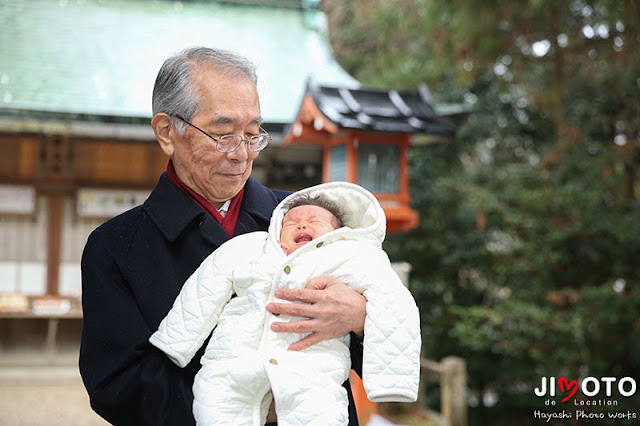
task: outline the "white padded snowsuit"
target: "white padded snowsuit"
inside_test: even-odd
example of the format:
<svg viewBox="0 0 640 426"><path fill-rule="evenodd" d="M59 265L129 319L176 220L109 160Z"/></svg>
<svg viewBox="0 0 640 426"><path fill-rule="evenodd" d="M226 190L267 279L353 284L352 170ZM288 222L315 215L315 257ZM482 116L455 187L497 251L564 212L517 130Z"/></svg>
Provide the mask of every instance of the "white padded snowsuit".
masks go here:
<svg viewBox="0 0 640 426"><path fill-rule="evenodd" d="M263 425L273 396L279 425L348 425L347 395L342 385L350 371L349 336L326 341L301 351L287 351L288 346L304 337L300 334L274 332L269 329L272 322L294 321L300 318L271 315L264 307L271 301L284 302L273 295L280 288L303 288L311 278L328 275L334 276L367 297L363 359L363 382L368 398L375 402L391 401L411 402L417 399L420 365L420 337L419 314L414 299L391 267L388 257L381 248L387 226L384 212L373 195L359 186L343 182L333 182L305 189L297 193L320 194L342 206L348 214L343 227L315 239L287 256L279 245L278 239L284 214L282 207L294 194L285 199L274 211L268 232L256 232L235 237L223 245L208 257L186 282L172 308L150 339L151 343L165 352L179 366L185 367L213 330L194 383L194 414L198 425Z"/></svg>

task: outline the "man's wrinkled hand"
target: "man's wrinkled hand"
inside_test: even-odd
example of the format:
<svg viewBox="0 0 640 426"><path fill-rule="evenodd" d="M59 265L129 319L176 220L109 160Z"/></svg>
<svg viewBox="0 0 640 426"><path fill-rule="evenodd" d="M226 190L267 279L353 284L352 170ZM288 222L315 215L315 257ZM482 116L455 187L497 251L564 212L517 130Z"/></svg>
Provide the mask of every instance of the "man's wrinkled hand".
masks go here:
<svg viewBox="0 0 640 426"><path fill-rule="evenodd" d="M267 310L272 313L306 318L308 319L292 322L274 322L271 326L272 330L278 332L303 333L312 333L303 339L289 346L289 350L301 350L323 341L342 336L354 332L361 340L364 335L364 322L366 314L366 298L335 278L326 276L316 278L309 281L304 289L282 289L277 291L275 296L280 299L301 303L268 303Z"/></svg>

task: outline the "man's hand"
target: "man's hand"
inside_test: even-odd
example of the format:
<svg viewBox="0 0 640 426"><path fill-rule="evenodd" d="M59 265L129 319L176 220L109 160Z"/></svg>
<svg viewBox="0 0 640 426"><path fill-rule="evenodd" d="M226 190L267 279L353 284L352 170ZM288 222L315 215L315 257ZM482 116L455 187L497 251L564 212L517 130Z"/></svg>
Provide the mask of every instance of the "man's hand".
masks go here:
<svg viewBox="0 0 640 426"><path fill-rule="evenodd" d="M366 298L333 277L326 276L316 278L309 281L304 289L283 289L276 292L275 296L280 299L299 302L291 304L269 303L266 308L270 313L309 318L308 319L294 322L274 322L271 326L272 330L278 332L312 333L303 339L289 346L289 350L301 350L323 341L342 336L353 331L361 340L364 336L364 327Z"/></svg>

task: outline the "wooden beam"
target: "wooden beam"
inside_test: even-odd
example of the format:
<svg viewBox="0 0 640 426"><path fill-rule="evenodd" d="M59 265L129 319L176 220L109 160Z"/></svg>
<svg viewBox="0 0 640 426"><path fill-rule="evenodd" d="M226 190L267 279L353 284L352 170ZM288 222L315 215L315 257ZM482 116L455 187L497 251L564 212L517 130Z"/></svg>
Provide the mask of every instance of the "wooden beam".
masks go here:
<svg viewBox="0 0 640 426"><path fill-rule="evenodd" d="M464 359L450 355L442 360L442 364L443 370L441 380L441 411L448 425L453 426L466 426L468 421L467 412L466 379L466 363Z"/></svg>
<svg viewBox="0 0 640 426"><path fill-rule="evenodd" d="M46 280L46 295L59 295L59 278L61 254L61 234L63 222L64 195L58 194L52 194L48 196L47 225L47 254L46 263L47 267Z"/></svg>
<svg viewBox="0 0 640 426"><path fill-rule="evenodd" d="M325 183L329 182L331 163L331 149L328 145L324 145L323 150L323 157L322 178L322 182Z"/></svg>
<svg viewBox="0 0 640 426"><path fill-rule="evenodd" d="M358 153L357 146L357 134L351 133L349 136L349 141L346 145L346 162L347 166L346 175L346 179L348 182L357 184L358 182L357 157Z"/></svg>

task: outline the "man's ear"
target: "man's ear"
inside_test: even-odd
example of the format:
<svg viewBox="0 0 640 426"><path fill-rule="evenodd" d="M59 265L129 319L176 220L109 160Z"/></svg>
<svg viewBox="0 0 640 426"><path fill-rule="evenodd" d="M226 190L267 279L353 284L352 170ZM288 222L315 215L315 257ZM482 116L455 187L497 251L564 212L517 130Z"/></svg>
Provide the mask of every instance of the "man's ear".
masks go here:
<svg viewBox="0 0 640 426"><path fill-rule="evenodd" d="M171 119L170 116L164 113L159 113L154 115L151 121L151 125L155 134L157 140L161 148L166 155L170 157L173 155L175 148L171 133L172 133Z"/></svg>

